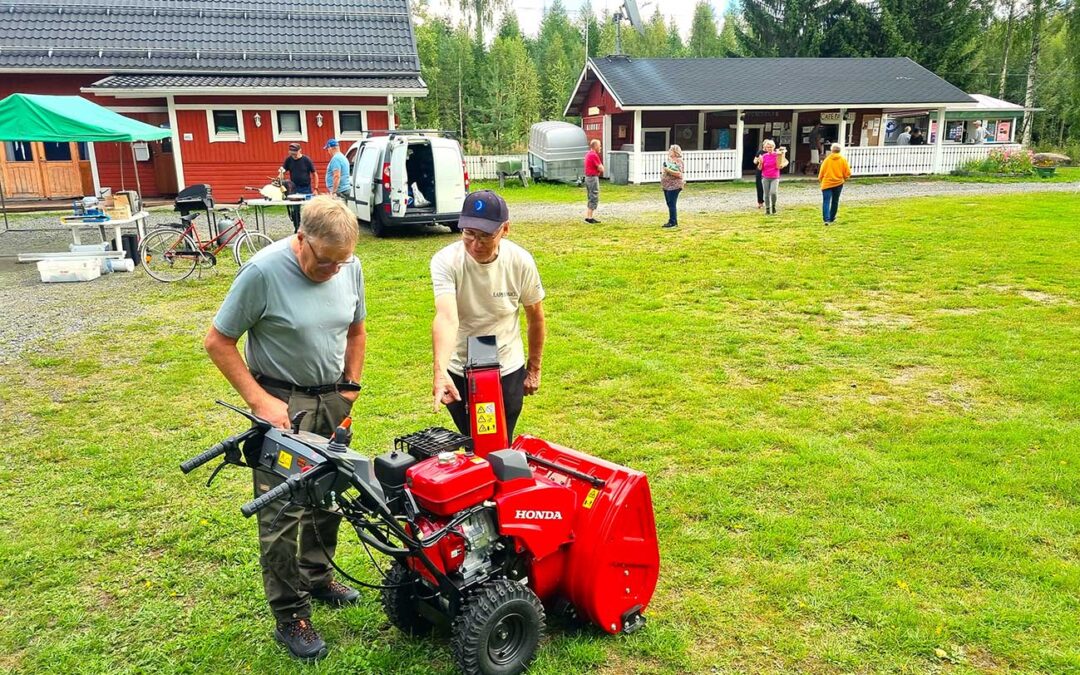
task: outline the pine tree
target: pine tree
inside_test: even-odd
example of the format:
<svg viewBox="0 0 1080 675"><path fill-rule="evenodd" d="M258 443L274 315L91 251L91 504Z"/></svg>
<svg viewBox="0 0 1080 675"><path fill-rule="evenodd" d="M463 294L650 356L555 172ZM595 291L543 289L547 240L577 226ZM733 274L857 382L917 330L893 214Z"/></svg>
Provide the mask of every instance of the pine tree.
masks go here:
<svg viewBox="0 0 1080 675"><path fill-rule="evenodd" d="M881 33L879 56L905 56L962 88L968 87L974 64L981 19L971 0L877 0Z"/></svg>
<svg viewBox="0 0 1080 675"><path fill-rule="evenodd" d="M707 0L698 0L695 9L691 26L690 38L687 44L687 56L699 58L723 56L715 13L712 4Z"/></svg>
<svg viewBox="0 0 1080 675"><path fill-rule="evenodd" d="M823 30L817 0L742 0L742 25L735 26L735 32L740 48L747 56L764 57L792 57L817 56L823 40Z"/></svg>

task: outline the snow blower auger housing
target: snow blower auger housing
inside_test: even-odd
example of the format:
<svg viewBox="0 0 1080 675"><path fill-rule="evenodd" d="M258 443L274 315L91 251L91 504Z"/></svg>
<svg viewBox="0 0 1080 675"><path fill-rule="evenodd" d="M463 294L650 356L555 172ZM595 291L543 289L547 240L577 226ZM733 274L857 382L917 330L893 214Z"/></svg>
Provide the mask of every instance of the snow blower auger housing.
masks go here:
<svg viewBox="0 0 1080 675"><path fill-rule="evenodd" d="M645 474L524 434L508 447L494 338L470 338L464 395L470 415L472 437L441 428L426 429L396 439L393 449L371 460L347 448L352 435L346 419L329 440L297 429L281 430L231 405L254 425L181 465L185 474L223 454L225 464L249 465L287 479L279 487L240 507L246 517L278 499L336 511L353 526L363 543L393 559L381 588L384 610L392 623L407 634L426 634L439 627L449 627L453 657L463 673L488 675L522 673L533 658L544 631L546 611L554 611L592 623L609 633L629 633L641 628L659 573L658 543L649 487Z"/></svg>

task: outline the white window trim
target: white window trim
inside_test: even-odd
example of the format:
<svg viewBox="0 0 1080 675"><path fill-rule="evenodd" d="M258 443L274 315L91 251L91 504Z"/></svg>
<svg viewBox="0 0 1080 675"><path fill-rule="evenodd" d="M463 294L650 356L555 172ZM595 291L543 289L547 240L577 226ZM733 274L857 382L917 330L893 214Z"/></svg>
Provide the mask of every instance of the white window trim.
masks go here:
<svg viewBox="0 0 1080 675"><path fill-rule="evenodd" d="M209 142L238 142L242 143L246 142L245 135L245 125L242 108L228 107L212 107L206 109ZM238 134L218 134L215 127L213 113L216 111L231 111L236 113L238 125Z"/></svg>
<svg viewBox="0 0 1080 675"><path fill-rule="evenodd" d="M274 142L307 142L307 110L304 108L292 108L278 107L270 110L273 139ZM279 112L298 112L300 119L300 133L290 132L281 132L279 128L278 119Z"/></svg>
<svg viewBox="0 0 1080 675"><path fill-rule="evenodd" d="M642 128L642 135L641 144L642 152L644 152L644 137L646 133L658 133L663 132L665 135L664 151L666 152L670 147L671 143L670 141L671 129L667 127L661 128Z"/></svg>
<svg viewBox="0 0 1080 675"><path fill-rule="evenodd" d="M356 108L338 108L333 110L335 138L342 140L361 140L366 138L366 133L369 128L367 120L367 108L358 107ZM341 112L359 112L361 115L361 124L363 131L359 132L341 132L340 116Z"/></svg>

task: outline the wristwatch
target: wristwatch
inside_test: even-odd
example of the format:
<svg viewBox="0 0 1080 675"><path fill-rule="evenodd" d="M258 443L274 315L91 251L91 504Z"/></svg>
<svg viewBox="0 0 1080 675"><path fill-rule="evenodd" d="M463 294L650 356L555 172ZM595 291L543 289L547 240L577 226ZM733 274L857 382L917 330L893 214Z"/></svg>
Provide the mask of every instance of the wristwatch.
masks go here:
<svg viewBox="0 0 1080 675"><path fill-rule="evenodd" d="M362 385L358 382L350 380L343 380L342 382L338 383L337 387L339 391L353 391L358 392L362 390Z"/></svg>

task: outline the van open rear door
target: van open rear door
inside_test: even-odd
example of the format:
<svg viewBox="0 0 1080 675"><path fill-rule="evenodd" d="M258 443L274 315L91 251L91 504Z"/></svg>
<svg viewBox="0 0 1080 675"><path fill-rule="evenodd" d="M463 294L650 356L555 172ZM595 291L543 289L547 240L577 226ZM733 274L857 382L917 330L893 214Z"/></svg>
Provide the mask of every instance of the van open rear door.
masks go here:
<svg viewBox="0 0 1080 675"><path fill-rule="evenodd" d="M437 211L441 213L460 213L466 194L464 171L464 163L459 144L455 141L444 139L431 139L435 172L435 183L436 189L435 200Z"/></svg>
<svg viewBox="0 0 1080 675"><path fill-rule="evenodd" d="M408 151L408 144L407 139L398 137L390 140L390 192L391 216L396 217L402 217L406 214L407 204L407 180L406 163Z"/></svg>

